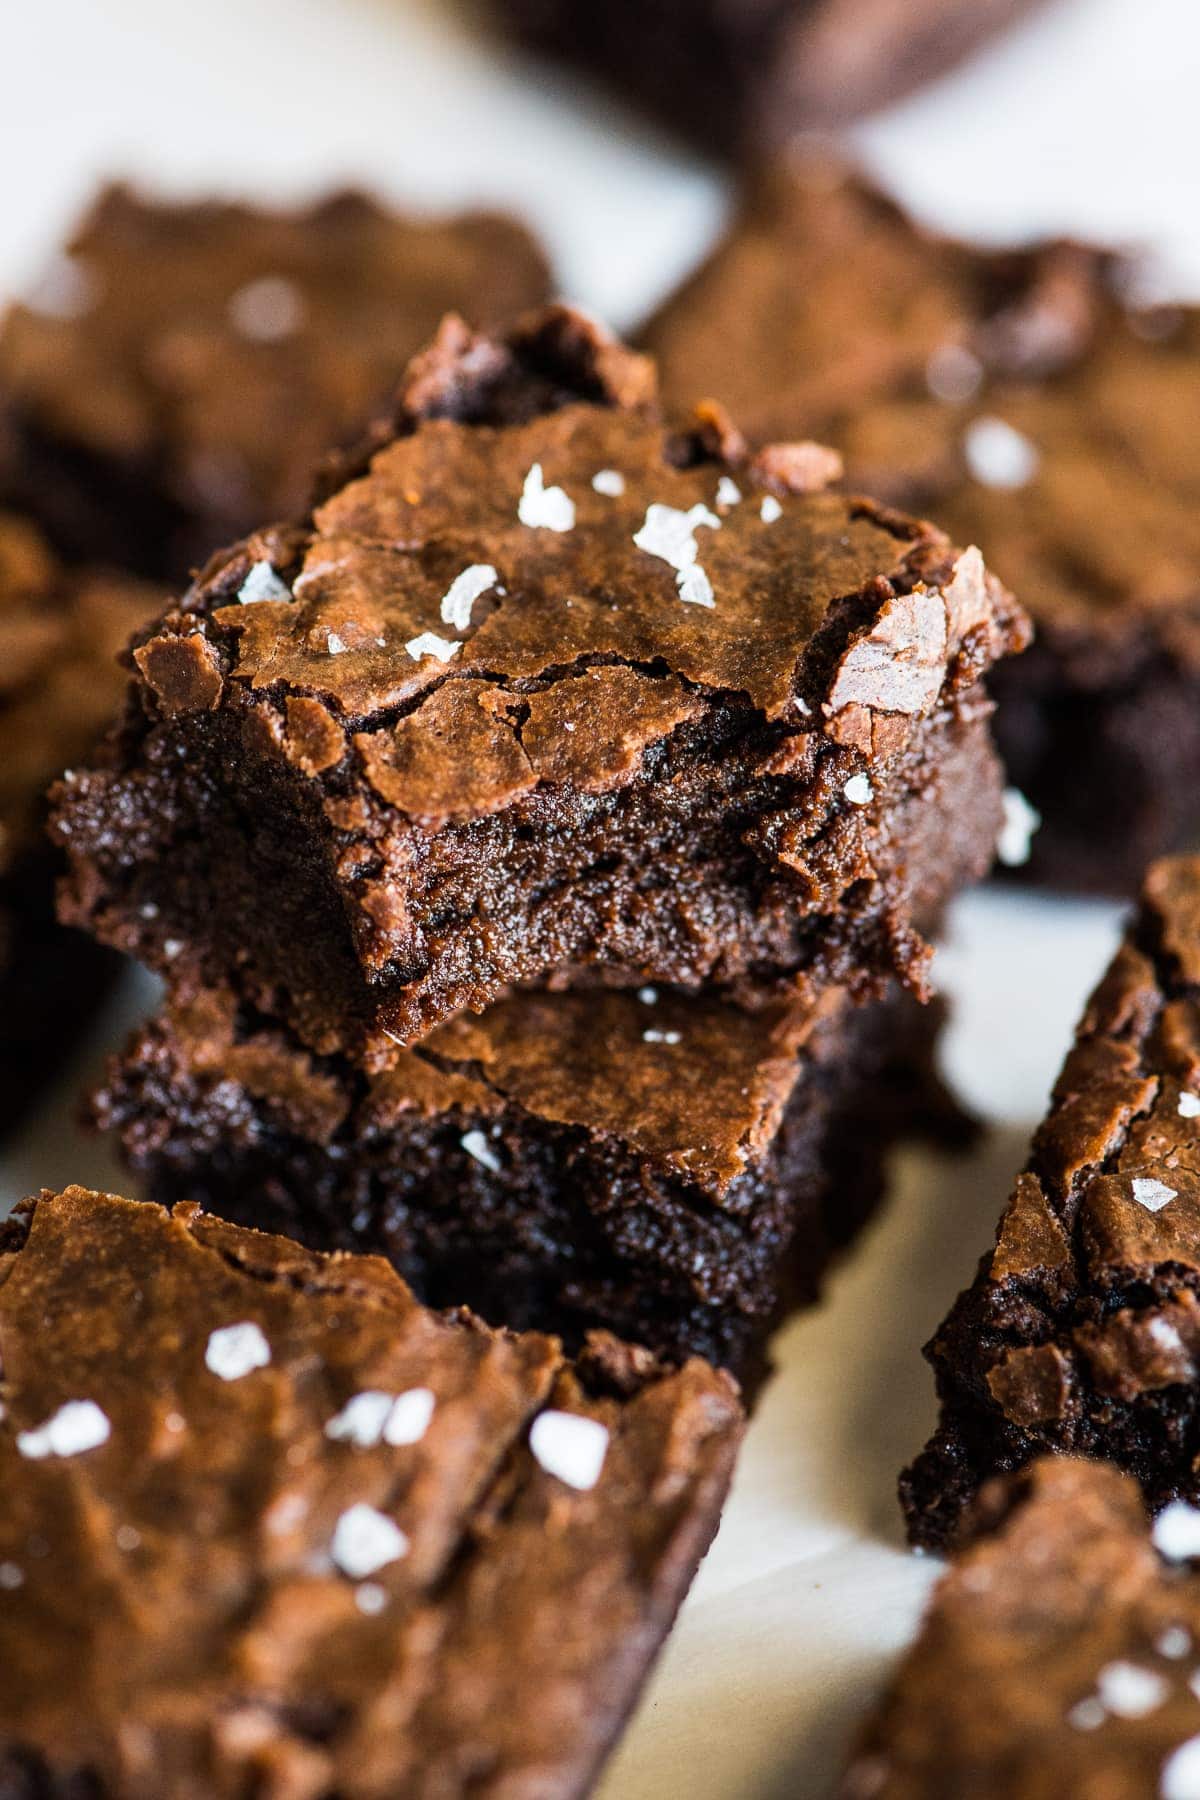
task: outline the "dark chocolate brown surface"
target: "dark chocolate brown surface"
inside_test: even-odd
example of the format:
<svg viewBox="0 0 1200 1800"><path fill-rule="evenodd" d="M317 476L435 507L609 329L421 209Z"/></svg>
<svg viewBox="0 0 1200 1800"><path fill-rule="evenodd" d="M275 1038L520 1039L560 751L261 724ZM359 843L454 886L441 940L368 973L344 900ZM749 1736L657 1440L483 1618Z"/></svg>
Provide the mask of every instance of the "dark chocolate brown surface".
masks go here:
<svg viewBox="0 0 1200 1800"><path fill-rule="evenodd" d="M856 1009L835 993L817 1007L743 1011L714 999L645 988L639 993L520 994L475 1017L462 1014L367 1078L339 1058L315 1059L278 1026L239 1015L229 996L209 993L178 1002L136 1035L93 1103L100 1124L118 1132L128 1161L159 1201L191 1195L224 1216L285 1230L315 1247L382 1251L428 1301L469 1303L493 1323L556 1329L573 1344L598 1325L676 1358L699 1352L753 1384L763 1372L767 1335L788 1308L815 1298L828 1262L869 1214L882 1189L884 1156L897 1135L960 1127L931 1069L938 1012L907 999Z"/></svg>
<svg viewBox="0 0 1200 1800"><path fill-rule="evenodd" d="M1177 1498L1200 1499L1200 925L1200 859L1164 859L1147 874L1140 911L1084 1015L1026 1169L1018 1178L990 1253L925 1352L935 1367L942 1410L938 1432L901 1483L913 1539L936 1546L952 1538L964 1504L987 1476L1022 1465L1042 1449L1106 1457L1137 1474L1153 1509Z"/></svg>
<svg viewBox="0 0 1200 1800"><path fill-rule="evenodd" d="M0 511L0 1130L16 1122L44 1079L67 1054L112 971L113 960L78 934L61 929L54 921L52 856L43 836L45 788L70 762L89 753L117 710L128 677L115 659L122 644L162 603L159 593L129 579L90 571L67 573L28 521Z"/></svg>
<svg viewBox="0 0 1200 1800"><path fill-rule="evenodd" d="M359 430L447 310L459 309L483 325L547 299L551 282L542 250L516 222L480 212L442 220L397 214L361 194L347 191L291 213L220 201L176 205L114 186L102 194L29 301L11 308L0 330L0 416L5 418L13 454L0 458L0 488L37 514L73 555L108 560L180 582L215 549L270 519L294 515L307 501L313 465L331 446Z"/></svg>
<svg viewBox="0 0 1200 1800"><path fill-rule="evenodd" d="M1030 6L1031 0L759 0L754 4L729 4L727 0L532 0L492 0L496 18L532 48L568 59L711 152L736 153L786 141L799 131L838 126L937 77Z"/></svg>
<svg viewBox="0 0 1200 1800"><path fill-rule="evenodd" d="M4 1345L0 1536L0 1783L7 1795L162 1800L236 1791L308 1800L524 1795L575 1800L589 1788L716 1526L741 1428L734 1386L697 1361L674 1373L600 1335L576 1366L547 1337L494 1334L466 1315L430 1314L379 1259L316 1257L283 1239L243 1231L183 1206L174 1213L73 1188L28 1204L6 1229L0 1263L0 1331Z"/></svg>
<svg viewBox="0 0 1200 1800"><path fill-rule="evenodd" d="M980 679L996 658L1025 641L1024 617L972 550L956 550L931 526L820 490L831 460L813 446L774 447L749 460L728 422L709 415L693 436L667 433L653 414L653 372L581 315L553 308L498 339L475 337L453 320L410 369L392 423L326 473L324 503L301 525L264 533L220 557L136 652L137 701L101 767L74 777L61 794L58 833L73 862L64 915L164 970L177 986L233 984L249 1003L289 1021L311 1047L377 1062L463 1006L481 1008L507 983L584 973L615 982L719 983L755 991L812 971L870 988L894 972L919 987L927 952L917 932L989 858L1000 809Z"/></svg>
<svg viewBox="0 0 1200 1800"><path fill-rule="evenodd" d="M970 1542L934 1591L916 1644L904 1659L862 1736L840 1792L841 1800L1131 1800L1191 1800L1200 1790L1200 1574L1185 1564L1200 1552L1200 1514L1187 1507L1160 1519L1152 1536L1135 1482L1108 1465L1064 1458L1039 1461L1021 1476L990 1485L973 1515Z"/></svg>
<svg viewBox="0 0 1200 1800"><path fill-rule="evenodd" d="M646 329L643 342L660 360L665 400L680 413L704 395L725 403L753 441L780 435L817 436L843 453L848 485L931 515L959 542L976 544L1033 615L1039 639L1028 656L996 672L999 740L1010 776L1045 817L1034 843L1030 872L1063 885L1133 890L1149 857L1193 841L1200 813L1200 528L1197 524L1200 458L1192 425L1200 400L1200 314L1189 308L1133 309L1139 272L1104 251L1056 241L1018 251L981 251L920 230L883 196L828 159L797 157L759 177L723 245Z"/></svg>

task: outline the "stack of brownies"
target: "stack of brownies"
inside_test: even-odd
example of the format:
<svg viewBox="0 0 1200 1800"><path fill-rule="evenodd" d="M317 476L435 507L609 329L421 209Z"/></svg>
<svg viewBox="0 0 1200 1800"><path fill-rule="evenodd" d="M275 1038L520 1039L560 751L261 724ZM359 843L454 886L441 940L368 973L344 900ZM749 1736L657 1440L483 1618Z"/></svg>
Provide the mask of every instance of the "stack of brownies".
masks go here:
<svg viewBox="0 0 1200 1800"><path fill-rule="evenodd" d="M339 322L338 268L360 298L396 224L351 199L261 227L231 209L154 210L119 192L101 203L42 313L15 312L0 341L7 446L0 487L72 553L108 554L172 584L173 598L133 635L126 708L100 749L55 792L62 919L162 974L167 998L96 1097L158 1207L68 1189L19 1208L0 1245L0 1334L5 1345L0 1660L20 1671L1 1696L0 1782L17 1794L582 1794L612 1741L716 1524L742 1425L741 1400L765 1372L768 1336L871 1209L895 1135L947 1117L933 1069L928 944L953 893L989 866L1003 813L984 677L1028 636L1024 615L978 554L918 520L836 490L839 458L807 440L749 446L716 405L666 422L651 363L569 308L542 308L487 333L446 317L357 448L330 452L307 508L295 500L292 452L320 430L332 445L383 379ZM488 238L500 314L546 279L535 250ZM186 545L264 520L185 587L175 579ZM447 258L460 274L477 222L427 247L426 290ZM155 276L128 304L127 255Z"/></svg>

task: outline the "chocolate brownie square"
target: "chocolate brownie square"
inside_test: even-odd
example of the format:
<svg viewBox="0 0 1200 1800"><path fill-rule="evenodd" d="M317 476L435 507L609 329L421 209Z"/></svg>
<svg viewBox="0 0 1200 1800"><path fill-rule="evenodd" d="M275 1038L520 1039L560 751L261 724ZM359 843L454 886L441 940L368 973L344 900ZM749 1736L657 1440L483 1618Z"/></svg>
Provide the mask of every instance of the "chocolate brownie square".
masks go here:
<svg viewBox="0 0 1200 1800"><path fill-rule="evenodd" d="M841 1800L1159 1800L1193 1800L1200 1791L1200 1578L1188 1562L1200 1553L1200 1514L1185 1505L1161 1516L1151 1531L1135 1482L1107 1464L1072 1459L1041 1460L1020 1476L994 1482L985 1490L970 1522L969 1541L935 1589L919 1635L866 1727L839 1793Z"/></svg>
<svg viewBox="0 0 1200 1800"><path fill-rule="evenodd" d="M17 1122L45 1079L59 1067L107 986L118 960L80 934L60 927L55 921L53 890L56 861L44 835L44 791L67 764L90 751L118 708L128 678L116 659L121 644L162 605L160 593L129 578L61 568L29 521L0 512L0 1132Z"/></svg>
<svg viewBox="0 0 1200 1800"><path fill-rule="evenodd" d="M1148 859L1194 843L1200 823L1200 575L1200 450L1192 424L1200 404L1200 310L1134 305L1147 274L1104 250L1058 241L1018 250L981 250L920 229L883 195L828 159L793 157L756 180L723 244L642 333L644 344L659 358L666 401L680 413L702 394L727 404L751 439L812 434L843 453L848 486L932 516L959 542L979 543L992 568L1017 592L1035 620L1036 642L1029 655L994 672L998 741L1011 780L1042 818L1027 873L1062 887L1134 892Z"/></svg>
<svg viewBox="0 0 1200 1800"><path fill-rule="evenodd" d="M1031 6L1031 0L796 0L562 0L493 0L493 11L503 26L531 48L564 58L607 83L707 151L734 155L789 140L799 131L840 126L877 107L889 104L948 70Z"/></svg>
<svg viewBox="0 0 1200 1800"><path fill-rule="evenodd" d="M1018 1467L1043 1450L1108 1458L1137 1475L1153 1510L1175 1499L1200 1500L1200 911L1200 858L1162 860L1147 875L1139 912L1085 1012L1044 1121L976 1278L925 1350L935 1369L942 1411L938 1431L901 1483L913 1540L937 1547L952 1538L964 1504L987 1476Z"/></svg>
<svg viewBox="0 0 1200 1800"><path fill-rule="evenodd" d="M830 1258L851 1238L880 1197L888 1148L901 1133L963 1126L938 1084L931 1059L939 1011L905 997L856 1009L838 992L814 1006L744 1012L715 998L643 991L512 995L478 1017L460 1015L368 1077L341 1058L315 1059L277 1025L240 1014L227 994L207 993L177 1002L137 1034L94 1102L99 1124L118 1132L127 1158L156 1200L196 1199L225 1217L288 1232L316 1248L382 1251L428 1303L467 1303L493 1323L555 1330L574 1346L598 1326L674 1359L700 1353L751 1386L763 1375L768 1333L790 1307L815 1299Z"/></svg>
<svg viewBox="0 0 1200 1800"><path fill-rule="evenodd" d="M217 200L186 204L152 199L116 185L104 191L37 288L0 324L0 443L0 493L38 516L66 552L182 582L211 552L270 519L295 515L308 499L312 466L331 446L358 432L446 311L458 310L483 325L548 299L551 283L544 252L517 222L482 212L441 219L400 214L350 190L292 212Z"/></svg>
<svg viewBox="0 0 1200 1800"><path fill-rule="evenodd" d="M491 1332L469 1315L428 1312L379 1258L320 1258L281 1238L241 1230L187 1207L162 1209L74 1188L26 1203L4 1229L0 1258L3 1418L0 1422L0 1790L23 1800L138 1800L214 1794L465 1799L521 1795L580 1800L622 1725L716 1526L742 1427L734 1384L697 1360L673 1371L600 1335L573 1364L552 1338Z"/></svg>
<svg viewBox="0 0 1200 1800"><path fill-rule="evenodd" d="M508 984L574 979L720 986L757 995L811 976L878 990L894 973L920 989L929 952L919 932L990 859L1001 808L982 677L997 657L1025 642L1025 617L972 550L958 551L932 526L821 490L831 459L815 445L774 446L749 459L726 421L709 414L691 434L665 430L653 410L653 371L580 314L552 308L497 338L474 336L452 319L408 372L394 417L359 455L334 461L318 508L298 525L263 532L220 557L134 651L138 687L124 724L95 768L74 774L59 793L57 835L72 861L63 914L186 986L232 986L239 1000L288 1023L309 1047L375 1066L461 1008L483 1009Z"/></svg>

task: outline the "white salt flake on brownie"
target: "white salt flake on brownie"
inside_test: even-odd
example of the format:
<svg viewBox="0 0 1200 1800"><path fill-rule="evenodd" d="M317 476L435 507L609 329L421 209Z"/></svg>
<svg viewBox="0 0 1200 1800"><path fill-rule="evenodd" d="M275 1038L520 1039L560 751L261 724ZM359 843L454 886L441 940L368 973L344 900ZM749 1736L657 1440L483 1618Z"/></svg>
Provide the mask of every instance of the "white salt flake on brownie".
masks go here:
<svg viewBox="0 0 1200 1800"><path fill-rule="evenodd" d="M1177 1191L1158 1179L1142 1177L1132 1179L1132 1193L1135 1201L1153 1214L1159 1212L1171 1201L1177 1197Z"/></svg>
<svg viewBox="0 0 1200 1800"><path fill-rule="evenodd" d="M1179 1660L1187 1656L1192 1648L1192 1640L1190 1632L1182 1626L1170 1626L1163 1630L1155 1641L1155 1648L1161 1656L1169 1660Z"/></svg>
<svg viewBox="0 0 1200 1800"><path fill-rule="evenodd" d="M383 1429L383 1441L391 1447L405 1447L419 1442L424 1438L436 1408L436 1396L428 1387L414 1387L397 1396L390 1410Z"/></svg>
<svg viewBox="0 0 1200 1800"><path fill-rule="evenodd" d="M279 576L269 561L261 560L253 564L238 592L238 599L243 605L269 601L292 601L292 592Z"/></svg>
<svg viewBox="0 0 1200 1800"><path fill-rule="evenodd" d="M698 545L694 534L697 526L720 529L721 521L710 509L699 502L686 511L661 503L650 503L643 524L633 537L634 544L646 553L665 561L679 572L691 569L698 559Z"/></svg>
<svg viewBox="0 0 1200 1800"><path fill-rule="evenodd" d="M18 1565L10 1561L0 1562L0 1590L14 1591L22 1586L24 1582L24 1573Z"/></svg>
<svg viewBox="0 0 1200 1800"><path fill-rule="evenodd" d="M267 343L278 342L294 334L302 323L305 309L303 299L295 283L283 276L267 275L248 282L232 295L227 306L228 315L236 330L244 337L252 341Z"/></svg>
<svg viewBox="0 0 1200 1800"><path fill-rule="evenodd" d="M676 582L681 602L709 608L715 607L715 600L710 579L699 563L677 573Z"/></svg>
<svg viewBox="0 0 1200 1800"><path fill-rule="evenodd" d="M518 520L527 527L548 529L559 532L571 530L575 524L575 507L573 502L560 486L545 487L541 463L534 463L526 476L518 506Z"/></svg>
<svg viewBox="0 0 1200 1800"><path fill-rule="evenodd" d="M642 1032L643 1041L647 1043L663 1043L669 1045L678 1045L682 1040L682 1034L677 1030L663 1030L651 1028Z"/></svg>
<svg viewBox="0 0 1200 1800"><path fill-rule="evenodd" d="M331 1542L331 1556L337 1567L353 1580L359 1580L406 1556L410 1546L408 1538L392 1519L364 1501L350 1507L339 1516Z"/></svg>
<svg viewBox="0 0 1200 1800"><path fill-rule="evenodd" d="M594 476L591 485L596 492L607 497L619 497L625 493L625 479L619 471L611 469L602 469Z"/></svg>
<svg viewBox="0 0 1200 1800"><path fill-rule="evenodd" d="M382 1442L383 1432L394 1402L394 1396L388 1392L377 1390L363 1390L352 1397L338 1413L328 1421L324 1429L326 1437L334 1441L347 1442L361 1448L375 1447Z"/></svg>
<svg viewBox="0 0 1200 1800"><path fill-rule="evenodd" d="M658 992L655 987L648 985L637 989L637 998L643 1005L655 1005L658 1000Z"/></svg>
<svg viewBox="0 0 1200 1800"><path fill-rule="evenodd" d="M545 1471L578 1491L589 1491L597 1484L607 1453L609 1434L603 1423L584 1416L549 1408L536 1418L530 1432L530 1448L536 1460Z"/></svg>
<svg viewBox="0 0 1200 1800"><path fill-rule="evenodd" d="M983 485L1003 490L1015 490L1027 485L1036 474L1040 461L1039 453L1030 441L1003 419L986 415L973 421L964 434L963 446L968 468L974 479Z"/></svg>
<svg viewBox="0 0 1200 1800"><path fill-rule="evenodd" d="M947 343L934 350L926 361L925 378L927 387L933 397L949 404L966 402L977 393L983 381L984 369L979 359L961 344Z"/></svg>
<svg viewBox="0 0 1200 1800"><path fill-rule="evenodd" d="M270 1347L260 1327L254 1321L244 1321L216 1329L210 1334L205 1353L205 1363L208 1369L224 1381L234 1381L270 1364L272 1359Z"/></svg>
<svg viewBox="0 0 1200 1800"><path fill-rule="evenodd" d="M867 775L861 773L853 776L843 785L843 794L854 806L866 806L873 796L873 787Z"/></svg>
<svg viewBox="0 0 1200 1800"><path fill-rule="evenodd" d="M446 639L432 632L427 631L406 642L405 648L408 654L413 660L418 661L427 656L432 656L444 663L449 662L462 648L461 642Z"/></svg>
<svg viewBox="0 0 1200 1800"><path fill-rule="evenodd" d="M1165 1703L1170 1691L1169 1683L1163 1676L1154 1671L1125 1660L1117 1660L1102 1668L1097 1678L1097 1696L1108 1712L1121 1718L1132 1719L1144 1717Z"/></svg>
<svg viewBox="0 0 1200 1800"><path fill-rule="evenodd" d="M337 655L345 653L348 647L344 640L335 632L331 630L327 633L326 646L328 654Z"/></svg>
<svg viewBox="0 0 1200 1800"><path fill-rule="evenodd" d="M382 1612L386 1604L387 1598L386 1590L377 1583L363 1582L357 1588L355 1594L355 1602L360 1612L368 1616L375 1616Z"/></svg>
<svg viewBox="0 0 1200 1800"><path fill-rule="evenodd" d="M467 567L454 579L441 602L440 615L443 622L460 631L469 628L474 604L480 596L496 585L498 572L492 565L472 564Z"/></svg>
<svg viewBox="0 0 1200 1800"><path fill-rule="evenodd" d="M716 505L721 506L732 506L740 504L742 497L741 491L731 477L724 475L719 480L716 492Z"/></svg>
<svg viewBox="0 0 1200 1800"><path fill-rule="evenodd" d="M1162 1768L1159 1791L1160 1800L1200 1800L1200 1734L1184 1743L1168 1757Z"/></svg>
<svg viewBox="0 0 1200 1800"><path fill-rule="evenodd" d="M1095 1730L1103 1725L1107 1716L1104 1706L1095 1697L1087 1697L1070 1708L1066 1715L1067 1722L1075 1729L1087 1731Z"/></svg>
<svg viewBox="0 0 1200 1800"><path fill-rule="evenodd" d="M774 495L767 495L762 500L760 510L760 517L763 522L768 524L776 522L782 515L783 509L779 500Z"/></svg>
<svg viewBox="0 0 1200 1800"><path fill-rule="evenodd" d="M502 1166L481 1130L474 1129L462 1135L460 1142L462 1147L474 1160L493 1173L500 1173Z"/></svg>
<svg viewBox="0 0 1200 1800"><path fill-rule="evenodd" d="M1153 1522L1151 1533L1153 1543L1162 1556L1172 1561L1182 1561L1200 1557L1200 1510L1181 1499L1169 1503Z"/></svg>
<svg viewBox="0 0 1200 1800"><path fill-rule="evenodd" d="M1184 1118L1189 1119L1200 1117L1200 1097L1188 1092L1182 1092L1179 1097L1177 1108L1178 1115Z"/></svg>
<svg viewBox="0 0 1200 1800"><path fill-rule="evenodd" d="M40 1427L17 1434L16 1446L20 1454L27 1459L38 1460L50 1457L69 1457L98 1447L110 1439L111 1427L108 1417L94 1400L87 1399L67 1402Z"/></svg>
<svg viewBox="0 0 1200 1800"><path fill-rule="evenodd" d="M1010 787L1003 791L1003 822L997 845L997 856L1001 863L1008 867L1022 866L1029 861L1033 836L1042 824L1041 815L1018 789Z"/></svg>

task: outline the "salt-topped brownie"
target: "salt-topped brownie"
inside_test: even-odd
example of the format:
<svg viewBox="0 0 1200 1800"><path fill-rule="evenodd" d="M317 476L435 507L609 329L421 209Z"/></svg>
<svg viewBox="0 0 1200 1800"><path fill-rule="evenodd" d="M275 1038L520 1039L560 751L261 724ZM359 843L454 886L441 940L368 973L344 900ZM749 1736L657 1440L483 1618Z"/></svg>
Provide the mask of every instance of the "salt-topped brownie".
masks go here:
<svg viewBox="0 0 1200 1800"><path fill-rule="evenodd" d="M528 232L513 220L481 212L440 219L399 213L360 193L344 192L291 211L216 200L179 204L114 185L99 196L60 257L0 325L0 447L0 491L36 514L72 555L107 560L180 582L215 549L269 519L292 515L307 502L313 464L334 444L358 432L447 309L461 310L479 325L495 322L549 297L551 282L544 254Z"/></svg>
<svg viewBox="0 0 1200 1800"><path fill-rule="evenodd" d="M925 1352L936 1370L942 1412L938 1431L901 1484L914 1540L936 1546L953 1538L964 1504L988 1475L1017 1467L1043 1449L1105 1457L1138 1475L1152 1509L1179 1498L1200 1502L1200 983L1200 859L1164 859L1147 874L1139 913L1085 1013L1044 1122L972 1288L962 1295Z"/></svg>
<svg viewBox="0 0 1200 1800"><path fill-rule="evenodd" d="M0 1787L6 1795L165 1800L222 1793L364 1800L530 1795L575 1800L586 1792L623 1722L716 1526L742 1427L733 1383L696 1360L674 1372L601 1336L572 1364L550 1337L494 1334L468 1315L428 1312L378 1258L320 1258L283 1239L241 1230L185 1207L162 1209L73 1188L26 1203L3 1230L0 1276L3 1417L0 1421Z"/></svg>
<svg viewBox="0 0 1200 1800"><path fill-rule="evenodd" d="M842 1800L1099 1800L1193 1800L1200 1794L1200 1572L1200 1513L1181 1503L1161 1515L1151 1531L1135 1482L1109 1465L1071 1458L1036 1462L1025 1474L990 1484L972 1515L970 1542L936 1586L916 1644L902 1662L863 1734L839 1793Z"/></svg>
<svg viewBox="0 0 1200 1800"><path fill-rule="evenodd" d="M1151 273L1098 248L1058 241L1012 250L983 250L921 230L889 199L828 158L796 156L758 177L723 243L642 334L660 364L665 400L681 413L703 394L726 404L751 439L814 435L843 453L847 485L931 516L960 543L976 543L1033 616L1037 639L1029 655L996 670L997 737L1011 782L1042 818L1026 872L1063 886L1133 892L1153 856L1191 847L1200 832L1200 440L1200 310L1147 305ZM1014 800L1013 861L1027 853L1029 813Z"/></svg>
<svg viewBox="0 0 1200 1800"><path fill-rule="evenodd" d="M299 525L265 531L221 556L137 648L135 702L102 761L60 791L57 834L73 865L63 916L147 961L179 986L233 984L240 999L287 1021L310 1047L376 1065L462 1007L483 1008L506 983L557 979L714 984L752 994L808 976L878 989L893 973L920 989L929 953L919 931L990 858L1001 811L981 678L997 657L1024 642L1025 618L972 550L957 550L933 527L821 489L832 461L817 445L775 446L748 460L733 429L713 415L684 435L665 430L653 410L653 371L580 314L552 308L497 339L474 336L452 319L408 372L394 417L359 455L330 468L324 502Z"/></svg>
<svg viewBox="0 0 1200 1800"><path fill-rule="evenodd" d="M114 971L115 959L80 934L58 927L53 914L54 859L44 837L44 791L73 759L89 753L117 710L128 677L115 659L125 640L161 605L161 594L132 580L95 571L64 571L29 521L0 511L0 1130L16 1122L46 1076L60 1067Z"/></svg>
<svg viewBox="0 0 1200 1800"><path fill-rule="evenodd" d="M731 1368L747 1386L762 1376L769 1330L790 1307L815 1298L827 1263L869 1214L882 1189L886 1153L898 1134L959 1127L932 1071L937 1011L907 999L855 1009L838 993L815 1006L745 1012L715 999L646 989L626 992L515 995L478 1017L460 1015L368 1077L340 1058L316 1059L277 1026L240 1014L228 996L210 993L178 1002L136 1035L94 1102L100 1124L119 1132L126 1156L156 1200L199 1199L225 1217L287 1231L317 1248L383 1251L428 1302L470 1304L493 1323L554 1329L575 1345L597 1325L675 1358L697 1353Z"/></svg>

